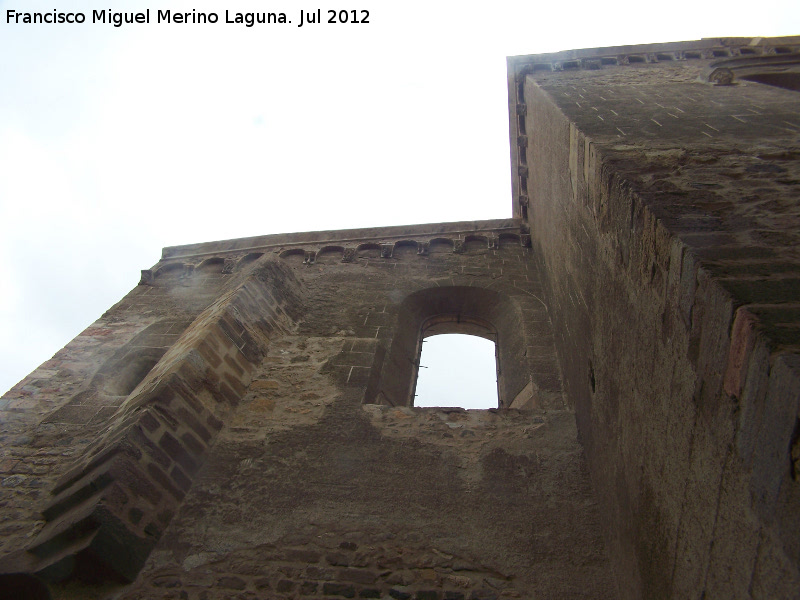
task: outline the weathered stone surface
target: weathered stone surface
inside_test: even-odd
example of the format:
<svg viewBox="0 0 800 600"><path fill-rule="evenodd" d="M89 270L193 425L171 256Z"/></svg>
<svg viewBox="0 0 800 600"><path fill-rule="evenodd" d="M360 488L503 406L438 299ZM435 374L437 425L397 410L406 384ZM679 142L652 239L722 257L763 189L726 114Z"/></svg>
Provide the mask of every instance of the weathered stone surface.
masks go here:
<svg viewBox="0 0 800 600"><path fill-rule="evenodd" d="M515 212L530 222L535 257L540 263L569 403L573 406L606 526L606 536L623 598L777 597L800 585L800 558L786 541L798 539L800 504L790 456L800 394L795 370L800 316L796 313L800 219L795 185L800 175L800 108L795 87L750 75L772 72L773 47L786 43L787 63L797 64L798 37L778 40L714 39L653 47L612 48L509 59L512 143L524 135L526 144L512 144L515 195L528 201L513 203Z"/></svg>
<svg viewBox="0 0 800 600"><path fill-rule="evenodd" d="M800 590L800 243L796 186L800 176L800 113L796 84L800 39L733 39L589 50L508 59L513 219L274 235L168 248L136 288L70 344L0 399L0 578L43 594L45 578L55 598L219 598L471 600L518 598L791 598ZM454 332L483 336L497 342L499 407L481 411L417 408L412 405L421 342L426 336Z"/></svg>

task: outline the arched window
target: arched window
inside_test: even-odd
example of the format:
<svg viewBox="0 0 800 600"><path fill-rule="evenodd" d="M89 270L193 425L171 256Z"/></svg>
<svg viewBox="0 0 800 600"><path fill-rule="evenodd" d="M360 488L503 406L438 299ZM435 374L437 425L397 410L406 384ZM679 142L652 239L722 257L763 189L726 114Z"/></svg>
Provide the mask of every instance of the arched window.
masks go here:
<svg viewBox="0 0 800 600"><path fill-rule="evenodd" d="M414 406L423 407L460 407L470 409L481 409L498 408L496 345L493 340L474 335L456 334L442 334L428 336L423 340L415 392Z"/></svg>
<svg viewBox="0 0 800 600"><path fill-rule="evenodd" d="M407 296L399 305L395 331L385 357L381 360L380 375L376 386L366 394L365 402L398 406L413 406L420 357L425 340L441 334L465 334L485 338L496 345L497 402L493 406L503 409L518 405L517 400L531 396L531 375L527 365L524 326L520 309L507 295L491 289L462 286L442 287L419 290Z"/></svg>

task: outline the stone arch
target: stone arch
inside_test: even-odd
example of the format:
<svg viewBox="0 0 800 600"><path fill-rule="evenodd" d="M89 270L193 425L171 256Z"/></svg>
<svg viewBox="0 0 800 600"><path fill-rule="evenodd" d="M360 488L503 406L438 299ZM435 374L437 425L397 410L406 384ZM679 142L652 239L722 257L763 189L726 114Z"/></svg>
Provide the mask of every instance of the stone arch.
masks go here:
<svg viewBox="0 0 800 600"><path fill-rule="evenodd" d="M500 246L509 246L507 245L520 246L520 237L518 234L510 233L501 233L499 236L499 242Z"/></svg>
<svg viewBox="0 0 800 600"><path fill-rule="evenodd" d="M101 367L92 379L91 386L110 396L129 396L148 375L170 347L188 326L188 322L182 323L170 320L159 320L145 328L112 355Z"/></svg>
<svg viewBox="0 0 800 600"><path fill-rule="evenodd" d="M280 252L279 257L286 260L290 264L295 265L299 265L303 263L305 258L305 250L301 248L291 248Z"/></svg>
<svg viewBox="0 0 800 600"><path fill-rule="evenodd" d="M401 240L396 242L394 246L393 257L398 258L410 256L414 256L418 254L418 243L413 240Z"/></svg>
<svg viewBox="0 0 800 600"><path fill-rule="evenodd" d="M175 262L164 265L155 272L154 277L155 278L171 276L173 277L177 277L184 274L185 270L184 264L180 262Z"/></svg>
<svg viewBox="0 0 800 600"><path fill-rule="evenodd" d="M357 246L356 253L359 258L379 258L381 254L381 249L380 244L374 243L362 243Z"/></svg>
<svg viewBox="0 0 800 600"><path fill-rule="evenodd" d="M344 247L339 245L329 245L321 248L316 256L316 263L337 263L342 261L344 251Z"/></svg>
<svg viewBox="0 0 800 600"><path fill-rule="evenodd" d="M236 265L235 270L240 270L246 267L254 262L263 256L263 252L253 252L255 253L250 253L241 258Z"/></svg>
<svg viewBox="0 0 800 600"><path fill-rule="evenodd" d="M509 408L523 391L530 388L531 378L525 357L526 353L525 324L520 306L510 295L498 290L475 286L453 285L454 286L430 287L410 293L398 304L395 331L386 358L383 362L379 383L374 393L366 397L368 402L398 406L412 406L422 340L426 337L443 333L463 333L480 336L495 342L497 358L498 399L500 408Z"/></svg>
<svg viewBox="0 0 800 600"><path fill-rule="evenodd" d="M212 273L216 274L222 272L224 264L224 258L218 257L213 257L207 259L203 261L197 266L196 270L197 272Z"/></svg>
<svg viewBox="0 0 800 600"><path fill-rule="evenodd" d="M730 57L726 54L723 60L713 62L707 67L702 76L703 80L716 85L734 85L740 80L750 81L781 88L791 91L800 91L800 53L793 52L790 47L775 47L773 53L755 56L751 55L743 55Z"/></svg>
<svg viewBox="0 0 800 600"><path fill-rule="evenodd" d="M429 253L432 254L450 253L453 251L454 243L452 239L446 238L435 238L430 240Z"/></svg>
<svg viewBox="0 0 800 600"><path fill-rule="evenodd" d="M285 250L281 251L279 255L280 258L286 258L292 256L297 256L295 255L304 256L305 250L301 248L292 248Z"/></svg>
<svg viewBox="0 0 800 600"><path fill-rule="evenodd" d="M113 364L113 375L109 375L104 388L106 393L116 396L129 396L147 376L166 352L166 348L137 348L126 354L123 359Z"/></svg>
<svg viewBox="0 0 800 600"><path fill-rule="evenodd" d="M467 235L464 240L464 249L468 252L475 252L486 251L488 248L488 237L483 235Z"/></svg>

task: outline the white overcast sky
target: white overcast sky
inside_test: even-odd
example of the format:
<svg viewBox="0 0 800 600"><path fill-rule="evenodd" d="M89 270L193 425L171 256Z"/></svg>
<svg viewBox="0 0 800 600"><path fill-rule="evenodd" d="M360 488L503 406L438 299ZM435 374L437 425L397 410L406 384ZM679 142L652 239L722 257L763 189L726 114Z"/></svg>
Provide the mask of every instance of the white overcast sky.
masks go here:
<svg viewBox="0 0 800 600"><path fill-rule="evenodd" d="M465 335L444 334L425 338L421 354L419 374L416 384L414 405L422 407L453 406L484 409L498 407L498 397L495 350L494 342L477 336Z"/></svg>
<svg viewBox="0 0 800 600"><path fill-rule="evenodd" d="M7 389L62 347L137 283L140 271L155 264L163 246L281 232L505 217L511 214L505 56L609 45L675 41L720 36L766 36L800 34L800 1L778 0L756 5L749 1L595 2L461 2L285 0L264 1L0 0L0 392ZM217 11L283 11L293 25L122 25L15 25L6 23L7 11L83 11L91 19L92 10L136 11L146 9ZM297 26L300 9L369 9L369 24Z"/></svg>

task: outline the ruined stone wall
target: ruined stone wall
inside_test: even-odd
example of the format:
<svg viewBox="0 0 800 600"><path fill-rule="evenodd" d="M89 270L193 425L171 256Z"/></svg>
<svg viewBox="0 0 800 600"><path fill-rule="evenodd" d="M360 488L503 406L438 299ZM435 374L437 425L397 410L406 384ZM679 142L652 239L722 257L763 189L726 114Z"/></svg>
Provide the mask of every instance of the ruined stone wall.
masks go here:
<svg viewBox="0 0 800 600"><path fill-rule="evenodd" d="M44 516L41 531L31 525L8 544L6 562L47 579L56 597L185 598L405 598L440 600L547 597L608 598L617 596L572 411L566 406L547 307L526 229L513 220L267 237L166 249L161 263L143 273L142 285L103 318L124 321L131 297L179 294L188 285L210 300L122 401L118 411L98 425L102 437L58 460L34 501ZM423 331L456 330L483 323L499 347L500 410L413 409L413 386ZM51 416L31 417L30 431L38 431ZM36 516L30 507L17 507L28 523ZM204 268L215 273L213 280L196 280ZM95 358L97 373L107 364Z"/></svg>
<svg viewBox="0 0 800 600"><path fill-rule="evenodd" d="M200 269L189 282L181 268L159 273L159 286L138 286L59 352L11 389L0 399L2 448L3 507L0 549L7 551L31 536L42 525L30 508L41 504L54 486L54 480L70 461L76 459L108 426L117 410L133 389L208 304L212 302L224 287L224 275Z"/></svg>
<svg viewBox="0 0 800 600"><path fill-rule="evenodd" d="M141 284L71 344L0 399L0 585L9 572L47 580L56 598L214 598L476 600L507 598L794 598L800 586L799 265L800 106L796 90L800 40L733 39L580 51L509 59L514 219L264 236L167 248L156 267L142 272ZM499 407L495 410L415 409L413 392L422 338L444 332L478 333L497 342Z"/></svg>
<svg viewBox="0 0 800 600"><path fill-rule="evenodd" d="M542 261L546 293L567 390L604 514L612 558L624 598L794 598L800 582L798 536L797 427L800 372L797 353L800 211L796 186L800 178L800 105L796 92L739 79L718 86L708 75L724 57L796 55L797 41L714 41L600 51L511 59L512 131L517 208L530 222L535 253Z"/></svg>
<svg viewBox="0 0 800 600"><path fill-rule="evenodd" d="M52 582L75 576L92 580L133 579L191 485L191 480L218 431L248 385L251 363L259 359L270 335L290 319L281 304L295 311L297 303L283 298L284 286L274 285L267 292L263 284L270 271L268 266L256 272L247 257L236 263L213 259L197 264L164 265L155 272L143 272L143 283L41 368L4 396L3 428L7 475L3 480L3 515L6 531L2 572L34 573ZM247 314L254 307L258 315Z"/></svg>

